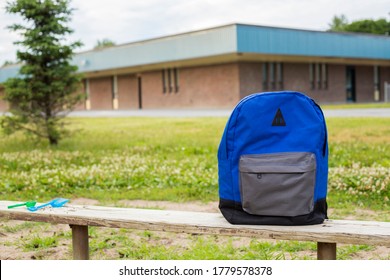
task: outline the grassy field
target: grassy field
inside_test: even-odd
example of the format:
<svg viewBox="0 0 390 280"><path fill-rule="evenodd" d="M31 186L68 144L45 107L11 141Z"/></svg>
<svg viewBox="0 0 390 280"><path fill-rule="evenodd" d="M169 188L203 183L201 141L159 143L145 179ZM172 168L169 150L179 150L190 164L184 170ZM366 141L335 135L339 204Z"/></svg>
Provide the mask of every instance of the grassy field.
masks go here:
<svg viewBox="0 0 390 280"><path fill-rule="evenodd" d="M99 204L123 206L122 201L135 199L172 201L184 203L199 201L206 203L218 200L217 160L216 155L220 139L227 118L159 118L107 118L87 119L75 118L70 120L74 133L71 138L63 140L58 147L51 148L45 143L34 143L19 135L10 137L0 136L0 199L21 201L35 199L41 202L60 196L72 199L85 198L97 200ZM327 120L330 152L329 165L329 186L328 199L330 218L348 218L390 221L390 119L368 118L331 118ZM184 241L180 245L168 240L177 239L177 236L123 230L91 229L92 258L179 259L279 259L287 258L300 259L310 258L306 252L315 252L314 244L302 242L263 242L248 240L245 245L233 238L203 237L192 236L180 239ZM25 223L2 226L0 231L10 235L27 230L31 236L25 236L23 241L7 241L5 246L27 252L33 252L35 258L56 258L50 252L55 248L68 246L70 237L66 230L44 236L38 234L42 229L48 231L48 225ZM371 246L345 246L339 252L339 258L350 258L355 254L376 249ZM68 251L60 258L71 258ZM390 252L384 257L390 260Z"/></svg>

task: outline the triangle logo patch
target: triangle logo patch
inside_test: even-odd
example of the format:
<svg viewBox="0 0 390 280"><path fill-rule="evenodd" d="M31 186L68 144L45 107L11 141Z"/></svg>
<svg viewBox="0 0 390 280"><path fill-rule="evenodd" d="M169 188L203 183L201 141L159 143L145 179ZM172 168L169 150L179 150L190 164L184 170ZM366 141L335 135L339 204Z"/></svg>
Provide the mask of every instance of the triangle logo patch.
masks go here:
<svg viewBox="0 0 390 280"><path fill-rule="evenodd" d="M283 116L281 111L279 107L274 117L272 124L272 126L286 126L286 123Z"/></svg>

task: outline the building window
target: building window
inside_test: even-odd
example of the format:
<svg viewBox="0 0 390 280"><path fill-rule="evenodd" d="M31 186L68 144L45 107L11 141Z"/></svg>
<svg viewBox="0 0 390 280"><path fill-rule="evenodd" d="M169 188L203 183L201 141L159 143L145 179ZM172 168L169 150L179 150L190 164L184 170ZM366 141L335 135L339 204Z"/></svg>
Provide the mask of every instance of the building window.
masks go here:
<svg viewBox="0 0 390 280"><path fill-rule="evenodd" d="M268 63L263 63L262 66L262 76L263 90L266 91L268 90Z"/></svg>
<svg viewBox="0 0 390 280"><path fill-rule="evenodd" d="M314 64L310 63L312 64L309 64L309 74L310 88L313 90L315 88L314 77Z"/></svg>
<svg viewBox="0 0 390 280"><path fill-rule="evenodd" d="M262 78L263 90L267 91L268 90L275 90L279 89L279 90L283 89L283 64L281 63L275 63L272 62L268 63L263 63L262 72Z"/></svg>
<svg viewBox="0 0 390 280"><path fill-rule="evenodd" d="M163 69L162 72L162 79L163 91L164 95L167 91L167 83L166 78L167 75L166 71L168 70Z"/></svg>
<svg viewBox="0 0 390 280"><path fill-rule="evenodd" d="M171 93L173 89L172 77L171 72L172 72L171 69L169 69L167 70L168 74L168 79L169 93Z"/></svg>
<svg viewBox="0 0 390 280"><path fill-rule="evenodd" d="M173 92L178 93L179 91L179 72L177 68L169 68L171 69L166 69L162 70L162 78L163 94L167 93L167 92L171 93Z"/></svg>
<svg viewBox="0 0 390 280"><path fill-rule="evenodd" d="M284 85L283 87L283 64L281 63L277 63L276 66L277 80L277 84L279 88L279 89L283 89Z"/></svg>
<svg viewBox="0 0 390 280"><path fill-rule="evenodd" d="M323 89L328 89L328 69L327 64L323 63L322 66L322 72L321 70L322 76L322 83Z"/></svg>
<svg viewBox="0 0 390 280"><path fill-rule="evenodd" d="M275 78L275 63L269 63L269 80L270 88L271 90L275 90L276 89Z"/></svg>
<svg viewBox="0 0 390 280"><path fill-rule="evenodd" d="M316 65L315 63L315 78L316 82L315 80L316 87L317 89L321 89L322 88L321 85L322 85L321 80L321 65L317 63Z"/></svg>
<svg viewBox="0 0 390 280"><path fill-rule="evenodd" d="M175 89L175 93L178 93L179 91L179 84L178 69L176 68L174 68L173 71Z"/></svg>
<svg viewBox="0 0 390 280"><path fill-rule="evenodd" d="M375 91L379 91L380 81L379 68L378 66L374 66L374 85Z"/></svg>
<svg viewBox="0 0 390 280"><path fill-rule="evenodd" d="M312 90L317 89L328 89L328 73L327 64L321 63L313 63L309 64L309 76L310 86Z"/></svg>

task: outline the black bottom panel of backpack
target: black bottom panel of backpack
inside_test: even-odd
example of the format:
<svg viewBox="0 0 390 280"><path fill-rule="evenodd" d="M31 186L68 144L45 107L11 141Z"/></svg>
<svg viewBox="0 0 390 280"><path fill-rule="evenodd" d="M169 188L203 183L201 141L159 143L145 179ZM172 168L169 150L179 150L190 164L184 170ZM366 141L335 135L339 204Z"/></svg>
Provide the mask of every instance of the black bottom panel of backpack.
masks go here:
<svg viewBox="0 0 390 280"><path fill-rule="evenodd" d="M319 200L315 203L313 211L308 214L304 215L296 216L267 216L253 215L248 213L244 211L241 204L234 201L220 199L219 207L221 212L227 221L232 224L251 225L284 225L288 226L301 225L306 225L321 224L327 217L327 204L326 199Z"/></svg>

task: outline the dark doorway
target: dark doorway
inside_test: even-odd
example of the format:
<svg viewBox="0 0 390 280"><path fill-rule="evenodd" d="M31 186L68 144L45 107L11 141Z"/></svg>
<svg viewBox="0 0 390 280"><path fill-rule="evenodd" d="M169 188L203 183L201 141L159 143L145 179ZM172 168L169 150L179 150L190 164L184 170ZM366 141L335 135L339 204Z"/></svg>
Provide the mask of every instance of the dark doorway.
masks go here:
<svg viewBox="0 0 390 280"><path fill-rule="evenodd" d="M140 75L138 78L138 104L139 109L142 109L142 79Z"/></svg>
<svg viewBox="0 0 390 280"><path fill-rule="evenodd" d="M346 71L346 96L347 102L356 102L356 74L355 67L353 66L347 66Z"/></svg>

